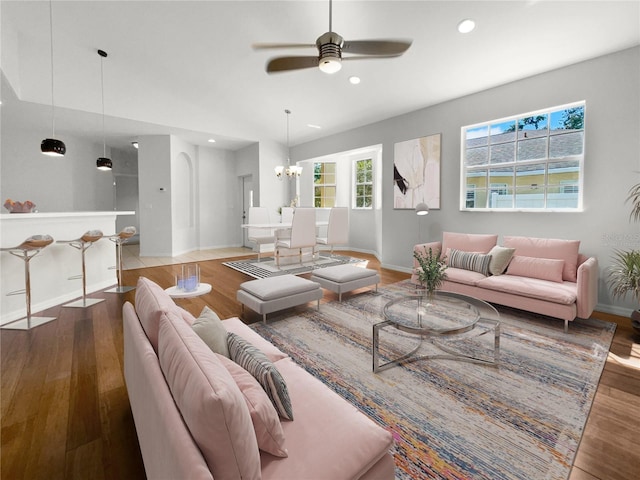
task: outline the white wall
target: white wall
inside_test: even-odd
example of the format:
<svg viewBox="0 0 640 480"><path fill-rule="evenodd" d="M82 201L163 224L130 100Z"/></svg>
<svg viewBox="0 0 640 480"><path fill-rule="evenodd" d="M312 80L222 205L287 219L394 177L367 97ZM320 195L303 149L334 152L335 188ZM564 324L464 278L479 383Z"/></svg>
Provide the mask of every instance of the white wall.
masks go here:
<svg viewBox="0 0 640 480"><path fill-rule="evenodd" d="M422 241L440 239L443 231L580 239L582 253L596 256L600 263L600 307L625 310L637 307L631 300L613 302L605 283L605 271L615 248L640 248L640 227L629 222L629 207L624 203L629 188L640 181L640 88L640 48L636 47L437 105L292 148L292 161L298 161L378 143L383 143L382 174L382 217L383 223L381 247L377 253L385 266L408 269L411 264L411 248L418 240L418 222L413 210L393 210L392 195L393 150L394 143L442 132L441 184L441 209L431 211L422 224ZM459 207L460 177L460 128L467 125L572 102L586 99L586 133L584 187L584 211L576 213L534 213L460 212ZM362 247L356 237L353 248Z"/></svg>
<svg viewBox="0 0 640 480"><path fill-rule="evenodd" d="M57 139L63 140L67 148L67 154L62 157L51 157L42 154L40 150L41 140L51 136L51 132L25 129L18 127L7 119L3 119L1 137L0 197L3 203L8 198L18 201L32 200L39 212L82 211L102 211L114 209L113 196L113 177L111 172L103 172L96 169L96 158L103 156L102 144L91 143L78 138L66 135ZM107 148L107 155L111 154Z"/></svg>
<svg viewBox="0 0 640 480"><path fill-rule="evenodd" d="M212 148L199 147L199 189L200 193L199 202L200 248L204 249L237 246L241 245L241 233L240 228L242 211L237 192L236 160L234 152Z"/></svg>
<svg viewBox="0 0 640 480"><path fill-rule="evenodd" d="M140 226L140 255L145 256L172 256L173 249L172 240L172 198L171 163L171 146L170 137L166 135L158 136L141 136L138 140L139 144L138 157L139 184Z"/></svg>

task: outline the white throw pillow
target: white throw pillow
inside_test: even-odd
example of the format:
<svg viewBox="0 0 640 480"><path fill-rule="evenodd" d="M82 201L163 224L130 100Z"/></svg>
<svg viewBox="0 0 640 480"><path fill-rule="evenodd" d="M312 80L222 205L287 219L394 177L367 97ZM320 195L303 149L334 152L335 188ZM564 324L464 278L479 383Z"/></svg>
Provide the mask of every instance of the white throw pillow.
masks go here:
<svg viewBox="0 0 640 480"><path fill-rule="evenodd" d="M500 275L504 273L508 266L515 252L515 248L510 248L499 246L494 246L489 253L491 256L491 260L489 266L489 272L493 275Z"/></svg>
<svg viewBox="0 0 640 480"><path fill-rule="evenodd" d="M229 358L229 352L227 342L227 331L224 326L218 315L206 305L200 315L193 323L192 328L207 345L214 352Z"/></svg>

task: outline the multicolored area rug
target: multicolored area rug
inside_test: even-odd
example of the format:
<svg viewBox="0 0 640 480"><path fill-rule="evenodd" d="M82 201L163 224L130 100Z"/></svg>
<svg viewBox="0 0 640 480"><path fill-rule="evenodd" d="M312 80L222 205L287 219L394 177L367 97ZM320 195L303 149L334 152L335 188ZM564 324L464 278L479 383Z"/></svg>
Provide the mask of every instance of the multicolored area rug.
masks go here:
<svg viewBox="0 0 640 480"><path fill-rule="evenodd" d="M253 328L292 357L296 362L393 434L395 442L396 479L566 479L569 475L615 330L615 324L596 320L577 320L571 323L568 334L563 333L563 321L501 307L501 359L498 367L451 360L425 360L391 368L378 374L372 373L372 325L380 321L380 312L386 301L414 290L409 282L401 282L378 290L354 295L341 303L333 302L289 316L272 317L267 324L254 324ZM481 354L491 348L492 335L465 338L448 346ZM381 342L395 347L416 340L388 326L381 336Z"/></svg>
<svg viewBox="0 0 640 480"><path fill-rule="evenodd" d="M301 265L300 263L282 264L278 268L273 257L265 257L258 261L257 258L242 260L223 262L223 265L227 266L255 278L264 278L288 274L298 275L308 273L316 269L343 264L366 265L369 261L348 256L343 256L335 255L331 257L321 256L312 262L310 261L304 261Z"/></svg>

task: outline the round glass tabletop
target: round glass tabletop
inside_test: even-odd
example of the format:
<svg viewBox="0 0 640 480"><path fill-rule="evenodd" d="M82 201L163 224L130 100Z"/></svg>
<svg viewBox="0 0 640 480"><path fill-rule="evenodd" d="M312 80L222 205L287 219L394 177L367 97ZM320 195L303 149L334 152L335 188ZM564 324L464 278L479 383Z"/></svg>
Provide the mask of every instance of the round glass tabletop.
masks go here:
<svg viewBox="0 0 640 480"><path fill-rule="evenodd" d="M412 333L437 334L462 333L472 329L481 318L494 318L495 309L485 302L468 296L451 292L437 291L431 297L424 294L416 294L404 295L388 302L383 309L384 318L398 329Z"/></svg>

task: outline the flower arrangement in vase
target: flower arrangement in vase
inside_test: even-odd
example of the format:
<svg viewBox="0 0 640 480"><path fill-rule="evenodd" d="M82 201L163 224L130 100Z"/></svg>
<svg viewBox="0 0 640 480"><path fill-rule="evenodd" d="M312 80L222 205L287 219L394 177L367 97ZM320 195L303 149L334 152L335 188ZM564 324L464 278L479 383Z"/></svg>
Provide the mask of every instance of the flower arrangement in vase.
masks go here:
<svg viewBox="0 0 640 480"><path fill-rule="evenodd" d="M414 250L413 255L420 266L416 271L418 279L429 297L433 297L435 291L441 287L443 282L446 278L446 272L447 266L445 262L446 257L442 257L440 252L434 253L432 247L427 250L425 246L423 253L418 250Z"/></svg>

